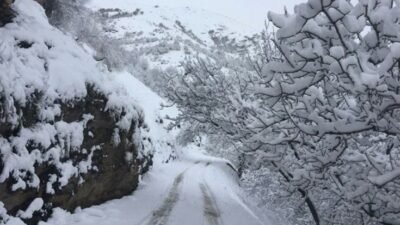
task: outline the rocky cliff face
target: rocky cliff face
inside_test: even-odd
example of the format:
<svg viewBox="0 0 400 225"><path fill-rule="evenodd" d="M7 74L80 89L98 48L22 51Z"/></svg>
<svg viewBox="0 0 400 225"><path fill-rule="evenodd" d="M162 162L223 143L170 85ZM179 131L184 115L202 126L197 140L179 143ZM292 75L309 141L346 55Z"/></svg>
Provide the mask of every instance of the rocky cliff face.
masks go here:
<svg viewBox="0 0 400 225"><path fill-rule="evenodd" d="M7 23L11 22L14 16L14 12L11 10L10 6L12 2L10 1L12 0L0 0L0 27L5 25Z"/></svg>
<svg viewBox="0 0 400 225"><path fill-rule="evenodd" d="M57 124L61 121L68 123L74 123L83 119L87 114L92 116L83 130L83 137L81 149L72 151L60 160L79 166L88 163L88 158L91 162L90 169L84 173L78 172L77 176L72 176L64 186L56 178L54 182L50 181L56 177L62 177L62 171L51 162L37 163L34 167L35 174L39 179L39 186L15 190L16 179L12 176L0 185L0 199L4 204L9 213L16 215L18 211L26 209L33 200L39 197L45 201L44 209L25 221L35 224L38 220L48 216L49 210L54 207L59 207L72 211L77 207L87 207L129 194L137 188L139 176L147 171L151 163L150 155L139 159L138 154L142 147L140 143L136 143L131 139L142 125L142 119L133 122L130 129L126 131L119 131L116 125L118 121L106 109L107 97L96 91L92 87L88 87L88 94L84 99L69 103L61 103L61 114L53 122ZM42 96L30 100L26 106L14 105L18 112L22 115L17 126L9 125L2 116L0 137L9 140L21 138L21 129L32 129L40 123L38 112ZM63 141L62 135L55 135L51 146L47 147L35 142L34 138L27 140L24 147L28 152L39 151L43 153L51 151L52 146L61 146ZM0 102L0 112L4 113L5 98ZM32 179L29 171L22 171L28 173L24 177L28 182ZM68 146L64 145L62 150L67 151ZM113 140L117 134L119 141ZM0 165L0 169L4 169L4 165Z"/></svg>
<svg viewBox="0 0 400 225"><path fill-rule="evenodd" d="M11 9L11 6L14 1L15 0L0 0L0 27L1 27L8 23L12 22L12 20L15 16L15 12ZM45 9L46 15L50 16L53 10L54 4L55 4L55 0L34 0L37 2Z"/></svg>
<svg viewBox="0 0 400 225"><path fill-rule="evenodd" d="M117 85L87 51L61 32L48 24L43 8L32 0L16 0L11 11L8 2L2 2L0 12L10 12L9 19L0 20L8 25L0 29L0 223L7 218L4 214L5 209L11 215L18 216L26 222L36 224L39 218L46 218L54 207L60 207L71 211L78 207L86 207L129 194L136 189L140 175L147 171L151 163L151 151L143 147L141 132L143 125L143 112L121 87ZM33 201L38 209L33 213L24 213L28 208L32 208ZM16 15L13 23L10 15Z"/></svg>

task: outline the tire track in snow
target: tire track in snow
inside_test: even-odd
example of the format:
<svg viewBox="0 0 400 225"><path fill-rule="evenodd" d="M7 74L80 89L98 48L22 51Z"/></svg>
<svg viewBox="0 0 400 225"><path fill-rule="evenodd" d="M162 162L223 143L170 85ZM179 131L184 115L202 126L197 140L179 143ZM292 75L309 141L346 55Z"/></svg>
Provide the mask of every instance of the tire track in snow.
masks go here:
<svg viewBox="0 0 400 225"><path fill-rule="evenodd" d="M199 185L203 196L204 206L204 215L208 221L210 225L220 225L223 223L220 223L221 217L220 219L221 214L216 203L216 201L209 187L206 183L203 183Z"/></svg>
<svg viewBox="0 0 400 225"><path fill-rule="evenodd" d="M151 218L147 225L166 225L168 221L168 219L175 205L179 199L179 187L183 180L185 172L182 172L176 177L170 190L167 197L165 199L161 205L157 210L153 211Z"/></svg>

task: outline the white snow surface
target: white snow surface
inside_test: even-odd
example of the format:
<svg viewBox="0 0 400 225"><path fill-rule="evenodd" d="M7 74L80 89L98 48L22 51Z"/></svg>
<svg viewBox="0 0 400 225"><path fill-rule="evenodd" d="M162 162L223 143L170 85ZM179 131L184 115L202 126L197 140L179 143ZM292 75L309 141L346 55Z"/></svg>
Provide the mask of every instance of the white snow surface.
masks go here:
<svg viewBox="0 0 400 225"><path fill-rule="evenodd" d="M143 12L133 18L128 18L121 20L117 23L126 30L133 30L147 32L152 32L155 25L162 23L168 27L173 28L176 21L182 22L184 26L189 28L197 35L201 37L207 37L202 40L208 38L208 31L212 29L224 28L239 35L249 35L261 31L253 27L236 19L231 15L227 15L222 12L215 11L208 7L203 7L196 5L196 1L186 1L187 4L181 4L179 0L172 0L167 3L160 1L150 0L152 1L136 0L116 0L112 1L96 0L90 0L87 5L90 8L97 10L102 8L111 9L118 8L128 12L132 12L138 9Z"/></svg>
<svg viewBox="0 0 400 225"><path fill-rule="evenodd" d="M145 123L148 129L143 135L148 135L156 152L156 156L154 158L155 164L167 161L174 153L175 140L174 137L178 134L179 130L167 130L168 120L167 122L166 117L174 118L179 112L176 107L161 107L164 106L168 106L167 102L150 89L131 74L124 71L122 72L114 73L112 74L116 82L124 86L130 96L135 99L136 104L141 106L144 113Z"/></svg>
<svg viewBox="0 0 400 225"><path fill-rule="evenodd" d="M188 7L201 10L205 10L210 12L228 17L240 22L242 24L259 30L264 28L264 24L268 11L283 12L285 6L289 12L293 11L294 5L303 2L302 0L282 0L278 1L274 0L130 0L130 5L135 5L139 3L145 3L149 5L153 5L168 6L172 8L183 8Z"/></svg>
<svg viewBox="0 0 400 225"><path fill-rule="evenodd" d="M183 224L198 225L206 224L259 225L266 225L273 224L265 217L261 217L254 208L249 206L245 201L235 178L235 174L226 164L223 160L210 159L206 157L198 156L157 166L143 179L138 189L132 195L100 205L77 211L72 214L60 209L56 210L52 218L47 222L39 223L43 225L110 225L114 224L125 225L154 225L158 224L179 225ZM193 149L185 151L199 151Z"/></svg>
<svg viewBox="0 0 400 225"><path fill-rule="evenodd" d="M18 212L18 216L25 219L32 218L34 212L39 210L43 207L44 203L44 202L42 198L37 198L32 201L32 202L25 211L20 211Z"/></svg>

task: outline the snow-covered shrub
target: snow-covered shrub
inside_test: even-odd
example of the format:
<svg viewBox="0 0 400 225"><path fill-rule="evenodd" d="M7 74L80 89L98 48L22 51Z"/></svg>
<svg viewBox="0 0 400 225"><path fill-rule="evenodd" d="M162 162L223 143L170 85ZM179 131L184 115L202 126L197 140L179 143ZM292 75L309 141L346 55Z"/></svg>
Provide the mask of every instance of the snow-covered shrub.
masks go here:
<svg viewBox="0 0 400 225"><path fill-rule="evenodd" d="M245 154L257 156L258 160L253 162L269 167L280 174L291 192L300 193L311 212L316 224L355 224L379 222L386 224L400 224L400 187L399 117L400 33L400 6L397 1L383 0L361 0L356 2L343 0L310 0L295 7L293 15L286 13L282 15L270 13L268 18L279 28L273 41L275 47L265 43L257 57L249 63L227 57L216 57L212 60L195 59L186 63L185 74L170 78L168 94L169 98L184 110L178 121L188 121L205 124L205 130L224 134L237 143Z"/></svg>
<svg viewBox="0 0 400 225"><path fill-rule="evenodd" d="M399 74L398 65L400 57L400 29L399 18L400 6L393 1L359 1L353 5L347 1L317 1L311 0L306 3L296 6L294 15L285 15L269 14L270 20L281 29L277 30L276 44L282 55L283 61L275 61L268 64L266 73L275 76L262 93L272 100L281 95L281 114L286 114L292 126L285 137L294 140L293 148L298 154L306 156L306 164L293 167L294 180L307 190L310 185L329 189L342 200L337 203L336 209L345 208L366 213L370 216L388 224L398 224L399 211L398 186L397 165L400 161L397 145L398 139L398 78Z"/></svg>

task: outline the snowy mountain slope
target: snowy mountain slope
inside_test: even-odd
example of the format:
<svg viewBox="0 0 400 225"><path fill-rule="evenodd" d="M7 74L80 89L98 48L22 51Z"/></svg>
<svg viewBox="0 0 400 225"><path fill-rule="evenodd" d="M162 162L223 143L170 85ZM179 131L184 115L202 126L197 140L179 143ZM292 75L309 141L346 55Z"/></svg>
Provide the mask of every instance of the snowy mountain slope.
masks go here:
<svg viewBox="0 0 400 225"><path fill-rule="evenodd" d="M245 48L246 42L249 38L254 36L259 30L253 28L229 17L207 10L193 6L182 7L174 6L174 1L168 3L168 5L162 2L152 1L148 2L138 0L134 1L118 0L113 2L100 0L91 0L85 5L89 8L99 13L105 21L103 30L111 37L123 40L126 49L138 51L140 55L145 55L152 66L159 66L163 68L170 66L178 66L185 56L192 54L195 55L200 53L204 54L218 46L226 48Z"/></svg>
<svg viewBox="0 0 400 225"><path fill-rule="evenodd" d="M144 36L152 35L156 34L154 29L161 23L167 28L172 29L171 33L174 32L181 33L182 29L177 26L176 27L177 21L181 22L183 27L191 30L195 36L197 36L203 41L209 38L208 33L211 30L225 30L226 34L230 33L234 33L238 36L253 35L257 30L236 20L215 12L209 11L204 9L187 6L188 7L179 7L169 6L174 4L173 3L165 4L159 1L146 1L136 0L132 1L122 0L117 0L112 2L100 0L91 0L86 6L94 10L107 9L119 9L125 12L132 13L134 15L126 15L119 19L121 20L114 21L117 29L121 28L126 31L142 31ZM118 14L110 14L115 16Z"/></svg>

